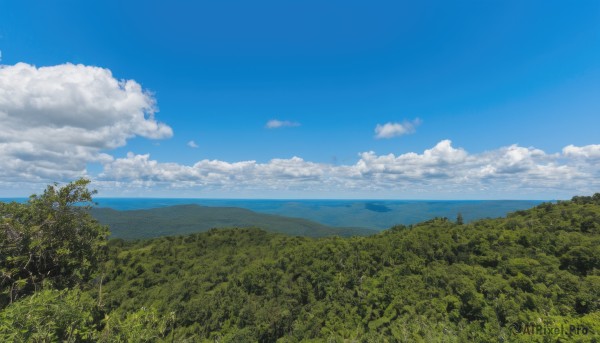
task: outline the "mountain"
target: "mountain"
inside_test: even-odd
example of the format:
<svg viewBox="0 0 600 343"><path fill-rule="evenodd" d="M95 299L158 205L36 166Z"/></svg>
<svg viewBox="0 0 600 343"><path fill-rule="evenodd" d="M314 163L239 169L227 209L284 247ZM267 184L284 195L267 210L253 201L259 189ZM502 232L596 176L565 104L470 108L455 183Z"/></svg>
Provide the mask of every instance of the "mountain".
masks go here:
<svg viewBox="0 0 600 343"><path fill-rule="evenodd" d="M90 210L93 217L103 224L109 226L112 238L137 239L187 234L207 231L212 228L235 227L258 227L268 231L287 234L294 236L321 237L328 236L340 236L347 237L357 235L363 236L377 233L378 231L365 228L349 227L334 227L325 225L305 219L258 213L247 209L232 207L212 207L196 205L179 205L152 209L120 211L108 208L94 208Z"/></svg>

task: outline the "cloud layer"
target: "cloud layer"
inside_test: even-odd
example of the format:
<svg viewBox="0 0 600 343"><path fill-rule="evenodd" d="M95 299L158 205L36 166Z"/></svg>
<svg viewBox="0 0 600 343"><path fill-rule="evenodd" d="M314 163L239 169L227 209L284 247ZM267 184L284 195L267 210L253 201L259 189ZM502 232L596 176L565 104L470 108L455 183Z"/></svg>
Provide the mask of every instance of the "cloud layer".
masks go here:
<svg viewBox="0 0 600 343"><path fill-rule="evenodd" d="M563 153L548 154L541 150L513 145L477 154L470 154L463 149L453 147L451 141L444 140L420 153L410 152L398 155L378 155L373 152L362 152L355 164L337 166L306 161L298 157L287 159L274 159L264 163L245 161L232 163L215 160L202 160L190 166L171 163L161 163L145 155L130 154L125 158L106 163L104 172L99 176L102 181L136 182L143 181L147 185L171 188L184 187L194 187L206 190L218 190L232 192L250 190L298 191L308 193L391 195L395 194L399 197L418 194L452 194L456 197L467 193L483 195L498 194L586 194L600 188L600 167L593 161L579 154L574 156L574 151L597 151L600 145L592 145L581 147L566 147Z"/></svg>
<svg viewBox="0 0 600 343"><path fill-rule="evenodd" d="M153 119L156 111L154 98L133 80L116 80L109 70L97 67L68 64L40 68L20 62L13 66L0 65L0 121L2 125L0 132L0 181L12 181L66 180L86 174L86 163L91 162L109 163L113 157L101 151L123 146L130 137L139 136L154 139L167 138L173 135L170 127Z"/></svg>

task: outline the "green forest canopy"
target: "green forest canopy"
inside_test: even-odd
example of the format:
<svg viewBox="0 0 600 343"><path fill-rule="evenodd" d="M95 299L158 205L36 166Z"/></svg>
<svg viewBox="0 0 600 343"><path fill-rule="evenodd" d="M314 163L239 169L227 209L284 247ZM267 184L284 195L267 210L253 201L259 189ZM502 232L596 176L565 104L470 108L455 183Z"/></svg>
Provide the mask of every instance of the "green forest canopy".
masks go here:
<svg viewBox="0 0 600 343"><path fill-rule="evenodd" d="M597 342L600 335L600 195L575 197L570 201L542 204L532 209L509 214L506 218L480 220L465 225L440 217L409 227L397 226L373 236L344 238L336 237L314 239L265 232L260 229L215 229L204 233L135 241L111 240L106 244L107 231L74 203L92 200L86 181L81 180L63 187L51 186L40 196L33 196L27 205L0 204L1 289L0 341L155 342L289 342L312 341L355 342Z"/></svg>

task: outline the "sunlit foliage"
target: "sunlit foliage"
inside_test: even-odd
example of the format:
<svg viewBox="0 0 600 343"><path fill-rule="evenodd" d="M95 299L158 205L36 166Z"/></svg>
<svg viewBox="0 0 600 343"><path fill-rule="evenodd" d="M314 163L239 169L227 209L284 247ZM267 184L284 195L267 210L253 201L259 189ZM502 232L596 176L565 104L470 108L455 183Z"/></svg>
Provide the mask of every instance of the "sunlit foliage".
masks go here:
<svg viewBox="0 0 600 343"><path fill-rule="evenodd" d="M545 203L529 210L512 213L505 218L480 220L468 224L437 218L412 226L397 226L373 236L345 238L335 237L317 239L276 234L257 229L214 229L204 233L137 241L111 240L105 248L102 238L106 233L79 210L70 206L74 201L59 203L61 189L49 188L46 196L32 198L29 205L2 204L2 275L6 281L2 285L6 303L0 314L0 339L19 341L192 342L290 342L313 341L344 342L596 342L600 334L600 194L556 203ZM54 266L46 276L22 261L28 255L46 257ZM25 236L40 237L44 250L36 244L22 243L18 249L12 246ZM67 230L60 243L52 240L44 230ZM91 227L96 234L78 237L76 227ZM567 328L562 331L543 334L529 331L538 328L548 330ZM73 242L81 242L86 248L79 252ZM64 217L54 213L67 207ZM64 222L66 226L58 228L54 222ZM65 258L59 249L69 249Z"/></svg>

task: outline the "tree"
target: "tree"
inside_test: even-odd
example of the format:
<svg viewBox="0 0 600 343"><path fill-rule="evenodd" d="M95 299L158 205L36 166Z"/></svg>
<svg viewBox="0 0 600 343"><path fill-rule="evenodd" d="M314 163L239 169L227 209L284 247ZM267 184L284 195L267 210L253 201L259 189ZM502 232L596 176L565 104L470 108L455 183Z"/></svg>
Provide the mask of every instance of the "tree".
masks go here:
<svg viewBox="0 0 600 343"><path fill-rule="evenodd" d="M457 213L456 224L461 225L465 224L464 223L463 217L461 213L459 211L458 215Z"/></svg>
<svg viewBox="0 0 600 343"><path fill-rule="evenodd" d="M47 187L42 195L32 195L26 204L0 202L0 308L25 295L31 294L49 284L58 289L71 287L90 279L99 264L104 260L108 229L97 222L89 213L92 202L92 195L97 192L86 189L90 180L81 179L60 187L56 183Z"/></svg>

